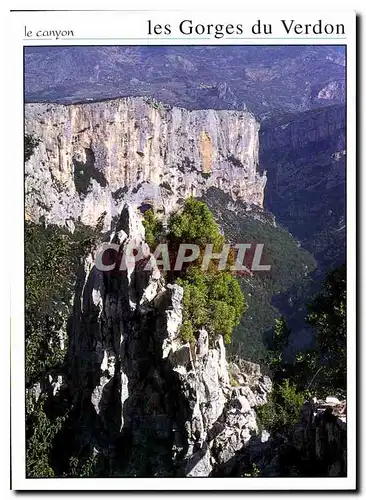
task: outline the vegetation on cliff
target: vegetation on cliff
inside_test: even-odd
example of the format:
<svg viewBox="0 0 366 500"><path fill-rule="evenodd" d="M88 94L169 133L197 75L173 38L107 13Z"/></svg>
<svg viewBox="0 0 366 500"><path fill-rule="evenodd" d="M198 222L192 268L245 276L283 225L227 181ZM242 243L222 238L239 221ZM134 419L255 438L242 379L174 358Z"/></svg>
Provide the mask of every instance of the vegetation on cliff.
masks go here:
<svg viewBox="0 0 366 500"><path fill-rule="evenodd" d="M176 281L184 288L183 309L183 322L181 330L182 338L187 341L193 341L200 328L205 328L212 339L217 335L222 335L225 343L230 344L233 328L238 325L246 307L244 297L237 279L227 271L219 271L212 262L208 270L201 270L200 265L206 244L211 244L214 252L221 251L226 239L220 232L219 227L206 204L190 197L185 203L183 209L172 214L168 224L168 240L176 245L183 243L197 244L201 249L201 257L197 263L192 263Z"/></svg>
<svg viewBox="0 0 366 500"><path fill-rule="evenodd" d="M191 267L189 268L184 277L178 279L176 283L180 285L184 288L183 305L183 321L180 334L185 341L193 342L200 328L206 329L212 339L217 335L222 335L226 344L231 343L231 335L234 327L238 325L241 317L245 309L245 301L238 282L235 278L228 273L223 271L215 272L202 271L199 267Z"/></svg>
<svg viewBox="0 0 366 500"><path fill-rule="evenodd" d="M26 278L26 364L27 410L26 421L27 443L27 477L50 477L62 475L70 477L83 477L96 474L97 461L92 450L78 449L78 445L64 446L65 436L76 436L79 423L70 410L69 401L61 399L55 403L43 394L36 400L31 395L39 381L43 386L47 378L62 374L67 381L67 336L65 320L71 313L74 282L78 267L94 243L103 221L94 229L77 224L73 235L63 228L25 222ZM295 360L288 360L284 355L291 332L283 317L276 318L272 341L266 362L274 378L274 388L266 404L258 409L259 425L273 434L290 432L298 421L304 399L312 393L317 395L332 390L335 395L345 390L346 338L346 301L345 268L343 267L330 274L324 284L323 291L309 306L308 320L315 330L319 349L299 354ZM214 264L206 271L202 271L199 258L197 264L191 263L171 279L184 287L183 322L180 334L183 340L194 344L200 327L207 329L211 343L219 333L230 344L232 333L242 319L247 303L237 277L226 271L218 271ZM161 222L152 211L146 212L144 223L147 241L153 247L160 241L167 241L174 249L181 242L195 243L202 247L210 242L218 252L224 243L224 238L208 206L198 200L188 199L182 208L170 217L166 234ZM64 450L62 459L55 456L56 450Z"/></svg>
<svg viewBox="0 0 366 500"><path fill-rule="evenodd" d="M237 279L227 271L219 271L213 261L207 270L202 270L200 265L202 260L206 245L211 244L214 252L220 252L225 242L225 238L221 233L212 213L205 203L189 197L185 202L183 208L172 213L168 221L167 233L163 235L163 227L161 222L151 209L147 211L144 218L145 236L147 243L153 248L162 240L168 243L170 254L175 257L180 244L185 243L193 244L200 247L200 257L194 262L190 263L177 273L169 273L169 278L184 288L183 307L183 322L180 333L183 340L189 342L194 343L200 328L205 328L213 340L218 334L223 336L225 343L230 344L233 328L238 325L246 307L244 297Z"/></svg>
<svg viewBox="0 0 366 500"><path fill-rule="evenodd" d="M214 250L218 251L224 243L224 237L220 232L219 227L206 203L197 200L193 198L188 198L184 204L183 210L179 211L173 212L169 219L168 228L168 235L169 241L180 243L186 243L195 244L202 247L208 244L212 244Z"/></svg>
<svg viewBox="0 0 366 500"><path fill-rule="evenodd" d="M300 412L305 399L305 394L296 388L295 384L291 383L289 379L285 379L281 384L275 384L266 404L257 408L257 414L260 428L265 429L272 435L277 432L286 433L291 433L295 425L299 423Z"/></svg>
<svg viewBox="0 0 366 500"><path fill-rule="evenodd" d="M47 226L26 221L25 226L25 366L27 396L26 405L26 434L27 438L26 459L27 477L53 477L54 473L51 461L51 455L54 445L54 440L66 421L68 412L67 408L62 405L55 410L41 394L36 403L30 394L37 390L36 386L39 382L42 388L49 381L50 376L61 374L67 377L67 367L66 358L68 337L66 321L72 311L75 278L83 257L89 252L94 243L102 222L95 228L78 224L72 234L64 228L52 225Z"/></svg>
<svg viewBox="0 0 366 500"><path fill-rule="evenodd" d="M346 347L346 270L345 265L329 273L323 285L322 292L314 298L308 307L307 321L315 329L316 347L310 350L299 352L293 360L288 359L283 355L289 343L290 331L283 317L277 320L273 332L272 343L268 353L267 361L274 383L274 388L267 404L257 410L261 426L272 432L277 432L285 430L288 434L295 424L299 422L300 411L304 400L312 396L325 397L329 395L344 397L346 393L346 366L347 362Z"/></svg>
<svg viewBox="0 0 366 500"><path fill-rule="evenodd" d="M249 206L239 201L233 206L230 196L215 188L210 188L205 194L203 198L225 235L226 241L238 243L250 243L254 245L260 243L264 245L263 250L262 262L271 266L270 271L253 272L253 276L245 275L237 277L246 300L247 312L242 317L240 323L233 332L233 340L229 349L230 355L238 355L243 358L261 364L263 368L267 363L267 341L276 320L289 311L293 311L294 293L300 293L306 282L311 280L311 276L316 267L316 263L311 254L301 247L291 234L284 228L278 225L273 215L254 206ZM253 251L248 251L248 265L253 256ZM302 322L306 311L301 311Z"/></svg>
<svg viewBox="0 0 366 500"><path fill-rule="evenodd" d="M152 209L148 209L144 214L143 225L145 229L145 239L150 248L153 249L157 246L159 239L163 233L163 226L161 220L157 217Z"/></svg>
<svg viewBox="0 0 366 500"><path fill-rule="evenodd" d="M40 141L40 139L34 136L29 134L25 134L24 139L24 161L26 162L30 159L34 152L35 148L39 145Z"/></svg>

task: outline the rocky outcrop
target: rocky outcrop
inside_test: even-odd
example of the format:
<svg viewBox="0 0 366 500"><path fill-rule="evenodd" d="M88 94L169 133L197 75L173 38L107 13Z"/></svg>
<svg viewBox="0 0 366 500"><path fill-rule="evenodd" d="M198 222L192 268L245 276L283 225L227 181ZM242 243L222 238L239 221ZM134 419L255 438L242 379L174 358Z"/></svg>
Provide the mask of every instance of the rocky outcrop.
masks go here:
<svg viewBox="0 0 366 500"><path fill-rule="evenodd" d="M205 110L191 111L180 108L172 108L141 98L127 98L87 104L75 104L67 106L55 104L25 104L25 133L41 139L31 159L26 164L26 217L36 220L43 216L47 222L62 223L79 219L86 224L94 224L103 212L107 212L106 225L118 212L123 201L142 203L147 200L154 200L154 204L163 211L169 212L179 200L191 195L198 196L211 186L215 186L248 203L262 206L265 180L257 171L258 157L258 123L249 112Z"/></svg>
<svg viewBox="0 0 366 500"><path fill-rule="evenodd" d="M179 335L182 318L183 289L177 285L166 285L158 269L144 271L139 263L126 271L103 273L95 268L92 255L87 260L77 288L69 349L71 371L70 386L75 407L81 408L78 417L82 431L79 436L82 442L91 444L98 455L114 462L118 475L137 476L151 475L196 476L209 476L213 470L227 474L231 469L230 461L258 432L255 407L264 403L271 388L271 380L260 373L259 366L251 363L230 366L230 377L222 336L210 342L206 331L202 328L195 346L183 342ZM112 241L126 246L132 240L148 256L149 250L143 238L144 230L138 214L126 206L122 212L119 223L111 237Z"/></svg>
<svg viewBox="0 0 366 500"><path fill-rule="evenodd" d="M314 398L305 402L301 410L298 423L290 429L283 428L272 436L264 430L251 441L249 445L236 456L235 465L237 475L250 475L253 463L260 477L277 477L281 476L304 477L343 477L347 475L347 444L346 401L339 402L336 398L329 397L324 400L318 400Z"/></svg>
<svg viewBox="0 0 366 500"><path fill-rule="evenodd" d="M209 343L208 332L201 329L195 346L184 343L180 337L183 291L179 286L166 284L158 269L144 270L141 261L126 271L101 272L94 265L95 254L85 260L77 282L73 314L68 323L67 374L56 369L28 391L28 397L35 403L43 392L51 403L58 399L69 404L68 408L79 429L71 434L79 440L79 448L92 447L94 456L113 465L111 476L182 476L243 475L248 464L259 463L263 475L281 475L280 456L289 449L288 444L271 438L266 431L259 432L255 408L265 403L271 388L271 379L262 375L258 365L239 360L228 365L221 336ZM151 202L158 211L167 213L189 195L211 196L217 205L217 219L233 241L240 234L247 236L243 221L245 214L252 235L252 223L276 227L274 217L261 209L266 176L258 173L258 124L250 113L235 111L193 111L165 107L136 97L96 103L70 105L26 104L26 132L41 139L26 167L26 217L37 222L43 217L47 223L65 224L72 230L77 220L94 225L104 212L107 239L124 247L133 241L147 260L150 251L144 240L144 231L137 207ZM318 190L327 189L336 194L342 179L345 156L341 107L306 114L293 121L272 122L273 129L265 125L262 132L264 157L267 163L273 193L285 200L287 214L308 191L312 199L321 200ZM291 440L290 449L322 465L325 475L342 475L345 470L345 433L340 420L326 410L307 413ZM316 155L316 181L302 165L309 162L309 151ZM291 187L298 166L306 188ZM342 206L329 216L339 225L342 221ZM318 166L330 165L327 176ZM225 192L230 195L223 205L221 198ZM312 217L323 224L313 208ZM326 213L322 204L317 212Z"/></svg>
<svg viewBox="0 0 366 500"><path fill-rule="evenodd" d="M318 475L334 477L347 476L347 436L346 413L346 401L341 402L334 398L328 398L324 401L318 401L314 399L305 403L301 413L301 422L295 430L293 438L294 447L301 455L304 461L309 460L314 461L313 466Z"/></svg>

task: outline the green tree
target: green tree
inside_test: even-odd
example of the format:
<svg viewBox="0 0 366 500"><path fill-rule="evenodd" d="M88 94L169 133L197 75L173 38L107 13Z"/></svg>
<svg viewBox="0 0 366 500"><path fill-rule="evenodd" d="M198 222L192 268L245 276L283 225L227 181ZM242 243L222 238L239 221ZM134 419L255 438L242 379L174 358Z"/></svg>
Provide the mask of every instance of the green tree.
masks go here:
<svg viewBox="0 0 366 500"><path fill-rule="evenodd" d="M223 336L225 343L230 343L233 329L239 324L240 319L246 308L244 297L237 279L228 272L216 270L215 265L210 265L208 270L202 270L200 265L202 261L203 252L207 244L212 244L214 252L220 252L225 242L224 236L220 233L220 229L207 205L193 198L189 198L185 202L183 209L172 214L168 222L168 240L170 250L176 250L181 243L189 243L199 245L201 249L201 258L190 264L179 273L179 278L175 275L173 279L184 288L183 307L183 321L181 329L181 337L186 341L194 342L196 336L200 328L205 328L213 340L218 334Z"/></svg>
<svg viewBox="0 0 366 500"><path fill-rule="evenodd" d="M48 417L44 409L44 398L42 395L40 399L36 404L36 407L31 414L27 414L26 419L27 442L26 451L26 467L27 477L33 478L50 477L54 477L54 472L50 464L50 456L52 451L54 438L61 429L65 421L65 417L59 416L54 419Z"/></svg>
<svg viewBox="0 0 366 500"><path fill-rule="evenodd" d="M282 316L275 320L275 326L273 332L272 344L268 350L268 365L273 374L275 379L280 380L284 378L286 370L287 364L284 360L284 351L287 346L289 341L290 331L286 323L284 316Z"/></svg>
<svg viewBox="0 0 366 500"><path fill-rule="evenodd" d="M163 233L163 226L161 220L155 215L153 210L149 208L144 214L143 225L145 229L145 239L147 243L153 252L153 250L157 245L160 237Z"/></svg>
<svg viewBox="0 0 366 500"><path fill-rule="evenodd" d="M206 326L208 322L208 282L207 275L198 268L196 267L191 267L187 272L184 278L178 278L177 283L184 288L183 303L183 320L180 334L184 341L194 342L196 333L198 332L199 328Z"/></svg>
<svg viewBox="0 0 366 500"><path fill-rule="evenodd" d="M240 322L240 320L246 308L244 297L237 279L227 272L217 271L209 274L209 295L211 303L210 308L212 312L212 320L211 324L212 331L223 335L225 343L231 343L231 335L233 330Z"/></svg>
<svg viewBox="0 0 366 500"><path fill-rule="evenodd" d="M191 197L186 200L182 211L178 211L172 214L168 223L168 239L173 242L186 243L201 245L212 244L215 251L219 251L224 243L224 237L220 232L219 227L206 204Z"/></svg>
<svg viewBox="0 0 366 500"><path fill-rule="evenodd" d="M225 343L229 344L231 341L231 335L234 327L238 325L241 317L246 308L244 297L241 291L240 286L235 277L224 271L204 271L198 267L191 266L188 270L184 277L177 279L177 283L182 286L184 290L183 303L183 322L181 330L181 336L186 341L194 341L195 336L200 328L205 327L212 340L218 335L223 335Z"/></svg>
<svg viewBox="0 0 366 500"><path fill-rule="evenodd" d="M346 307L346 266L344 265L339 268L329 273L324 283L322 291L312 302L309 306L309 313L307 317L308 323L314 327L319 354L318 356L319 374L316 380L314 379L313 384L323 391L333 390L342 394L346 391L346 387L347 379L346 375L347 355L346 346L347 340Z"/></svg>
<svg viewBox="0 0 366 500"><path fill-rule="evenodd" d="M305 399L304 393L298 390L295 385L291 383L287 378L280 384L275 384L273 389L268 398L268 402L257 408L257 415L259 420L260 428L265 429L272 433L280 432L281 433L291 431L296 424L299 423L300 412Z"/></svg>

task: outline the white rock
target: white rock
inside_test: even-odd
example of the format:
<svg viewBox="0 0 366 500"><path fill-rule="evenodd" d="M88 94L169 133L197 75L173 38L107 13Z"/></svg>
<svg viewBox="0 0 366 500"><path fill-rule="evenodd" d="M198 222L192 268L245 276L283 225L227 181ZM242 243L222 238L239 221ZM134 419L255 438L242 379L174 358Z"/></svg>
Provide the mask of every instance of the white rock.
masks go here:
<svg viewBox="0 0 366 500"><path fill-rule="evenodd" d="M331 404L335 404L333 405L340 404L340 402L337 397L332 397L328 396L327 398L326 396L326 403Z"/></svg>
<svg viewBox="0 0 366 500"><path fill-rule="evenodd" d="M267 430L263 430L261 434L261 441L262 443L266 443L269 439L270 438L270 434Z"/></svg>
<svg viewBox="0 0 366 500"><path fill-rule="evenodd" d="M235 198L262 206L266 178L257 171L259 144L258 132L260 126L252 115L245 111L198 110L190 111L181 108L157 109L145 102L143 98L135 97L83 104L62 105L49 103L26 103L25 108L25 132L41 139L33 155L26 164L26 216L34 221L45 215L47 222L65 225L67 221L80 219L83 223L94 225L105 211L105 229L110 228L111 218L118 213L120 199L135 205L137 214L137 207L147 200L153 200L153 206L168 213L177 206L178 199L193 195L200 196L207 188L214 186L230 193ZM88 160L91 174L86 194L78 193L75 184L77 176L75 161L84 163ZM210 174L203 182L202 172ZM122 188L119 199L115 194ZM40 192L40 200L33 195ZM103 175L103 181L97 179Z"/></svg>

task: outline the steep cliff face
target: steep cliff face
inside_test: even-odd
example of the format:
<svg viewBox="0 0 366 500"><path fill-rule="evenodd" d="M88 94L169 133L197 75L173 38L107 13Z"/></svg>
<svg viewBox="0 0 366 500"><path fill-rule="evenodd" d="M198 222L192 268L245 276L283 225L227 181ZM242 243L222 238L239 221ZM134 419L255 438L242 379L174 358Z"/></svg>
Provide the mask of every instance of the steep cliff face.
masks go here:
<svg viewBox="0 0 366 500"><path fill-rule="evenodd" d="M333 140L333 145L340 148L344 147L345 123L345 106L339 105L302 113L283 115L283 114L276 118L272 116L271 118L262 122L261 133L261 149L264 153L270 150L275 151L279 149L286 151L294 151L311 145L316 147L321 141L326 141Z"/></svg>
<svg viewBox="0 0 366 500"><path fill-rule="evenodd" d="M235 386L230 376L221 335L209 345L208 333L202 328L195 347L183 342L179 335L182 318L183 289L177 285L166 285L158 269L146 272L138 262L126 272L103 273L94 266L94 255L90 254L77 281L73 315L69 322L68 371L53 372L48 388L42 383L51 401L58 401L61 407L69 399L69 419L73 423L72 440L67 440L67 427L58 435L63 454L91 448L94 456L108 471L108 475L131 476L203 476L231 470L230 460L258 434L255 407L264 403L271 388L270 378L261 375L258 365L243 363L239 366L233 364L229 367L235 378ZM144 240L144 229L137 211L127 206L122 211L120 221L109 238L124 247L132 240L147 257L150 250ZM34 401L40 396L40 387L36 386L29 394ZM60 457L55 456L55 471L60 465Z"/></svg>
<svg viewBox="0 0 366 500"><path fill-rule="evenodd" d="M246 362L227 364L222 337L209 344L207 332L202 328L194 347L182 341L179 334L182 317L182 288L167 285L157 269L147 272L138 265L124 273L101 273L94 265L94 254L89 254L77 279L73 313L61 340L60 350L67 350L67 362L27 391L34 402L45 393L49 405L67 414L67 424L58 435L52 464L56 474L68 469L67 459L57 455L60 450L68 458L92 451L103 476L188 476L235 475L235 468L241 467L239 457L244 456L242 472L253 462L257 463L265 448L268 452L270 476L279 443L258 432L255 407L265 403L272 381L261 374L259 366ZM243 342L250 345L250 356L259 360L258 339L279 314L271 305L272 296L299 284L313 269L313 260L287 232L278 227L272 214L262 210L266 175L258 172L258 124L248 112L203 110L195 111L165 107L141 98L128 98L111 101L64 106L56 104L26 104L26 133L41 139L33 155L26 163L26 217L37 222L44 217L47 223L65 224L72 230L76 220L93 225L105 212L105 237L114 243L125 245L132 239L149 255L138 206L152 203L157 211L167 214L189 195L201 196L210 207L229 241L268 243L268 257L275 265L273 279L266 281L264 276L242 278L242 286L248 298L249 310L240 328ZM267 169L270 179L268 205L306 246L311 234L322 234L324 210L336 225L335 235L342 237L341 216L333 207L344 175L344 118L341 107L324 111L266 121L261 132L263 168ZM331 430L317 440L328 446ZM340 451L345 447L342 433ZM299 444L301 453L306 444ZM338 468L344 470L343 461Z"/></svg>
<svg viewBox="0 0 366 500"><path fill-rule="evenodd" d="M107 224L116 213L122 198L126 201L143 202L150 199L168 213L179 199L199 195L211 186L215 186L248 203L262 206L266 178L257 173L258 155L258 124L252 115L246 112L205 110L189 111L179 108L170 108L139 98L128 98L87 104L76 104L67 106L51 104L27 104L25 108L25 133L40 138L40 143L31 159L26 165L26 216L37 221L43 215L48 222L62 223L79 218L85 223L94 224L103 211L107 211Z"/></svg>
<svg viewBox="0 0 366 500"><path fill-rule="evenodd" d="M346 251L346 124L345 106L340 105L294 115L288 115L270 119L262 123L260 133L260 166L267 171L268 181L265 200L265 207L275 214L279 223L288 229L306 250L313 254L317 262L317 271L308 283L289 289L288 298L283 298L280 308L287 317L293 332L293 347L295 351L299 348L311 344L312 336L303 319L306 314L305 305L318 290L326 272L344 263Z"/></svg>
<svg viewBox="0 0 366 500"><path fill-rule="evenodd" d="M329 269L344 262L345 248L345 191L346 157L345 143L346 133L346 118L344 106L333 106L328 108L296 115L282 117L264 122L261 127L260 138L260 157L261 167L267 170L268 182L266 193L266 207L274 213L279 221L310 251L315 255L322 269Z"/></svg>

